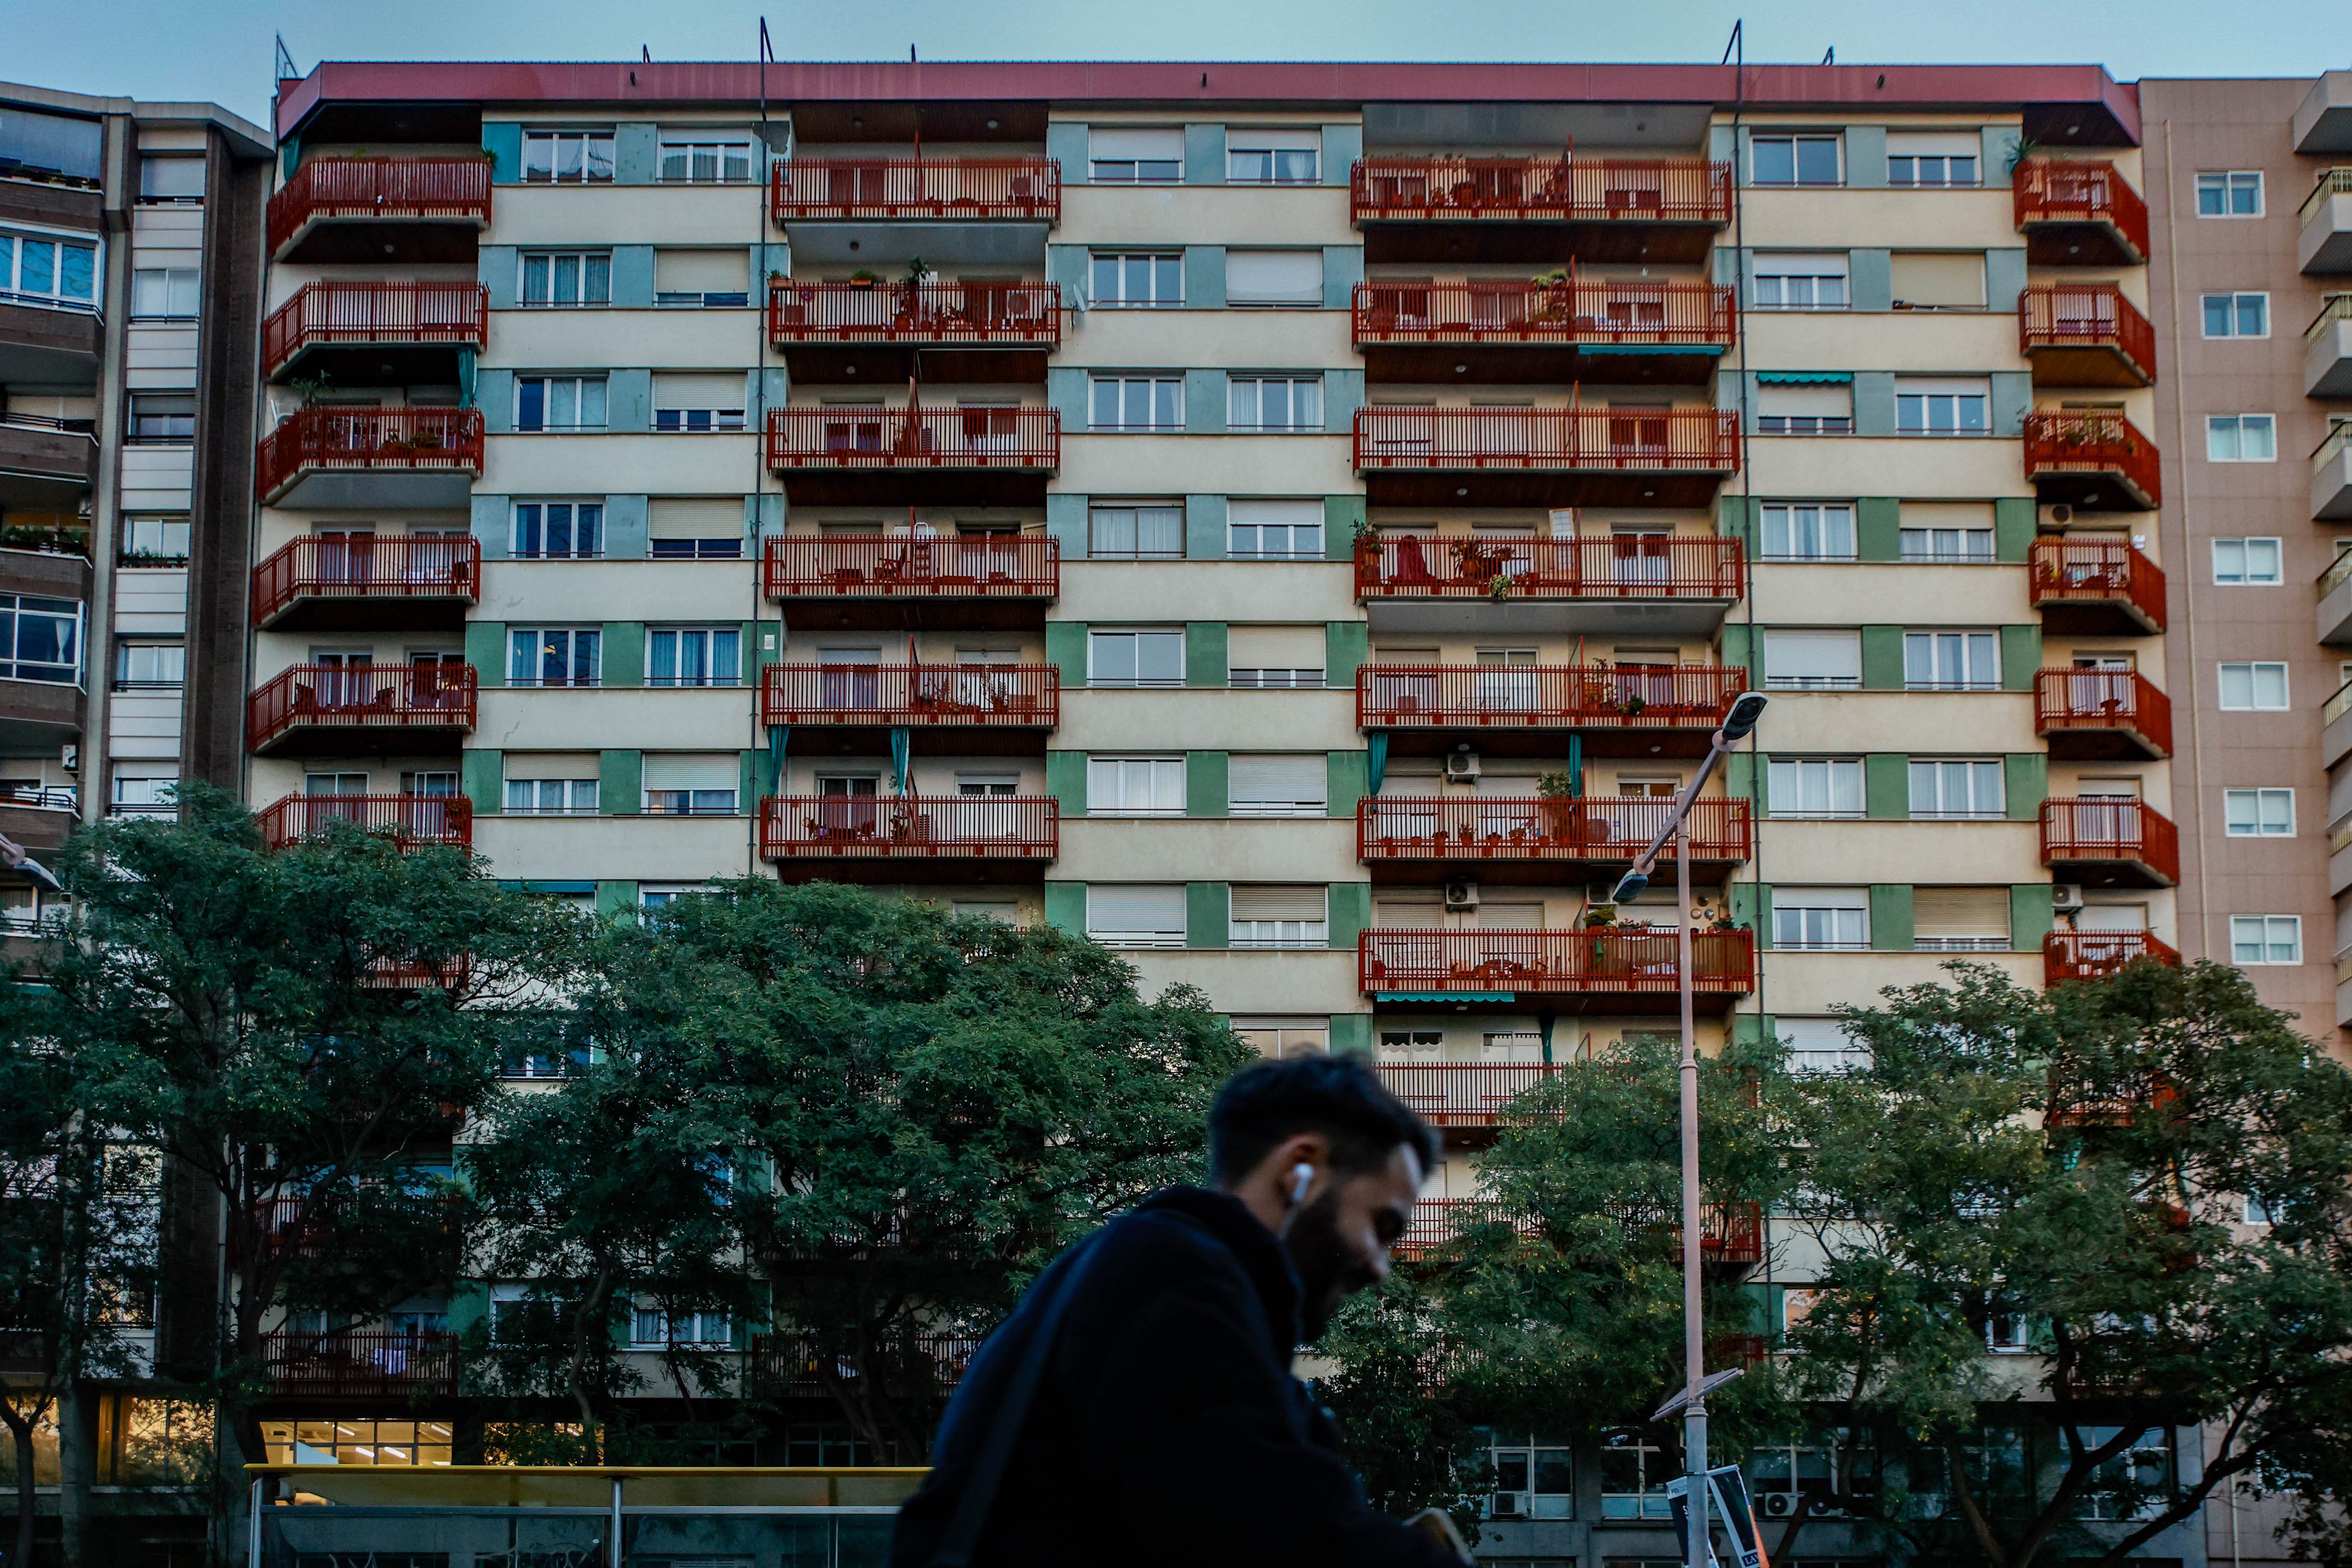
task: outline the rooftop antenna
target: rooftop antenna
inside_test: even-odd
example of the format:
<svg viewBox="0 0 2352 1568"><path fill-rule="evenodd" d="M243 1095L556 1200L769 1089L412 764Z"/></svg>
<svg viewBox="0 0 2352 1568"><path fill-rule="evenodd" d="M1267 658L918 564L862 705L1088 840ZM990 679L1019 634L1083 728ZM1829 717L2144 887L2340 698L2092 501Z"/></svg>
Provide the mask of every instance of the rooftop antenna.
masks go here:
<svg viewBox="0 0 2352 1568"><path fill-rule="evenodd" d="M1823 59L1821 63L1824 65L1834 65L1834 46L1832 45L1827 48Z"/></svg>
<svg viewBox="0 0 2352 1568"><path fill-rule="evenodd" d="M299 73L282 37L282 34L274 34L274 68L277 79L281 81L299 79Z"/></svg>

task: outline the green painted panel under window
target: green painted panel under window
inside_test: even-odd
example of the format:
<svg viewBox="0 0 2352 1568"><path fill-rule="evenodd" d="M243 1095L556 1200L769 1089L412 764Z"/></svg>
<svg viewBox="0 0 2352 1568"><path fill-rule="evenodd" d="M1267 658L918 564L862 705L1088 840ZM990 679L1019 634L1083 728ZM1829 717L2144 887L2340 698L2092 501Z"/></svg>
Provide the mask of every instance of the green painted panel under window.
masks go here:
<svg viewBox="0 0 2352 1568"><path fill-rule="evenodd" d="M1849 289L1853 310L1858 312L1885 312L1893 310L1891 254L1887 249L1858 248L1849 252Z"/></svg>
<svg viewBox="0 0 2352 1568"><path fill-rule="evenodd" d="M1766 773L1761 754L1750 751L1730 752L1725 759L1725 788L1729 795L1748 799L1751 804L1751 816L1763 816L1764 794L1760 784Z"/></svg>
<svg viewBox="0 0 2352 1568"><path fill-rule="evenodd" d="M636 815L642 810L643 752L634 750L609 750L600 752L599 815Z"/></svg>
<svg viewBox="0 0 2352 1568"><path fill-rule="evenodd" d="M1224 687L1229 680L1227 625L1221 622L1190 622L1185 627L1186 685L1195 687Z"/></svg>
<svg viewBox="0 0 2352 1568"><path fill-rule="evenodd" d="M1186 815L1195 817L1223 817L1228 815L1228 758L1226 752L1201 751L1185 753Z"/></svg>
<svg viewBox="0 0 2352 1568"><path fill-rule="evenodd" d="M1899 626L1866 626L1860 629L1861 642L1862 685L1864 689L1898 690L1904 688L1904 655L1903 628Z"/></svg>
<svg viewBox="0 0 2352 1568"><path fill-rule="evenodd" d="M2011 885L2011 893L2012 947L2018 951L2034 951L2042 948L2044 939L2053 928L2053 888L2050 883Z"/></svg>
<svg viewBox="0 0 2352 1568"><path fill-rule="evenodd" d="M477 815L494 814L502 809L503 784L503 752L499 751L467 748L461 752L461 776L464 791Z"/></svg>
<svg viewBox="0 0 2352 1568"><path fill-rule="evenodd" d="M1771 1015L1739 1013L1732 1016L1729 1021L1732 1039L1740 1044L1752 1045L1766 1039L1777 1038L1777 1018Z"/></svg>
<svg viewBox="0 0 2352 1568"><path fill-rule="evenodd" d="M1060 816L1065 819L1082 818L1087 815L1087 757L1085 753L1066 751L1049 751L1045 755L1046 792L1057 801Z"/></svg>
<svg viewBox="0 0 2352 1568"><path fill-rule="evenodd" d="M1730 888L1730 910L1735 925L1745 925L1755 933L1756 944L1759 951L1770 948L1772 900L1770 885L1757 882L1735 881Z"/></svg>
<svg viewBox="0 0 2352 1568"><path fill-rule="evenodd" d="M1911 951L1914 945L1914 887L1909 884L1874 884L1868 888L1872 948L1880 951Z"/></svg>
<svg viewBox="0 0 2352 1568"><path fill-rule="evenodd" d="M1221 882L1191 882L1186 884L1187 949L1224 949L1230 945L1230 885Z"/></svg>
<svg viewBox="0 0 2352 1568"><path fill-rule="evenodd" d="M1726 495L1720 499L1718 531L1725 537L1740 539L1745 542L1751 556L1759 552L1761 543L1760 522L1761 501L1754 498Z"/></svg>
<svg viewBox="0 0 2352 1568"><path fill-rule="evenodd" d="M2037 531L2038 500L2029 496L1995 499L1994 507L1996 559L2006 563L2024 563L2029 558L2031 545Z"/></svg>
<svg viewBox="0 0 2352 1568"><path fill-rule="evenodd" d="M1372 1048L1372 1015L1357 1013L1333 1016L1329 1018L1328 1048L1334 1054L1349 1052L1370 1054Z"/></svg>
<svg viewBox="0 0 2352 1568"><path fill-rule="evenodd" d="M1345 562L1353 561L1356 535L1366 527L1366 498L1360 495L1338 495L1325 497L1326 559Z"/></svg>
<svg viewBox="0 0 2352 1568"><path fill-rule="evenodd" d="M1327 781L1328 816L1335 817L1351 817L1356 815L1359 803L1368 792L1368 755L1360 751L1328 752Z"/></svg>
<svg viewBox="0 0 2352 1568"><path fill-rule="evenodd" d="M1080 882L1049 881L1044 887L1045 919L1047 924L1081 935L1086 932L1087 885Z"/></svg>
<svg viewBox="0 0 2352 1568"><path fill-rule="evenodd" d="M782 632L779 622L747 621L741 626L740 678L748 684L756 683L758 672L761 667L780 661Z"/></svg>
<svg viewBox="0 0 2352 1568"><path fill-rule="evenodd" d="M522 126L518 122L486 122L481 125L481 143L484 151L489 154L492 162L492 180L494 184L519 184L520 177Z"/></svg>
<svg viewBox="0 0 2352 1568"><path fill-rule="evenodd" d="M1855 501L1856 552L1861 562L1891 563L1901 560L1900 500L1890 497L1864 497Z"/></svg>
<svg viewBox="0 0 2352 1568"><path fill-rule="evenodd" d="M639 883L633 880L599 881L596 885L595 907L599 915L608 918L618 918L633 916L639 903Z"/></svg>
<svg viewBox="0 0 2352 1568"><path fill-rule="evenodd" d="M1370 884L1366 882L1330 884L1328 892L1328 944L1333 948L1351 949L1356 946L1360 933L1370 925Z"/></svg>
<svg viewBox="0 0 2352 1568"><path fill-rule="evenodd" d="M738 811L745 815L756 815L758 800L773 787L763 779L768 754L764 750L747 750L740 752Z"/></svg>
<svg viewBox="0 0 2352 1568"><path fill-rule="evenodd" d="M485 688L501 687L506 684L506 628L505 624L476 620L466 624L464 650L467 660L476 670L478 686Z"/></svg>
<svg viewBox="0 0 2352 1568"><path fill-rule="evenodd" d="M1087 677L1087 626L1082 622L1048 622L1045 627L1046 659L1057 668L1060 687L1066 689L1085 688Z"/></svg>
<svg viewBox="0 0 2352 1568"><path fill-rule="evenodd" d="M1909 816L1907 757L1901 754L1868 754L1864 756L1865 816L1873 820L1901 820Z"/></svg>
<svg viewBox="0 0 2352 1568"><path fill-rule="evenodd" d="M1750 685L1759 685L1763 678L1758 655L1760 650L1755 642L1753 629L1747 625L1727 623L1721 629L1721 658L1726 666L1748 669Z"/></svg>
<svg viewBox="0 0 2352 1568"><path fill-rule="evenodd" d="M2048 796L2048 758L2043 752L2007 754L2004 758L2004 787L2007 816L2013 821L2033 821L2038 819L2042 804Z"/></svg>
<svg viewBox="0 0 2352 1568"><path fill-rule="evenodd" d="M1369 626L1361 621L1327 623L1326 681L1328 688L1351 689L1356 683L1358 668L1367 660L1369 647Z"/></svg>
<svg viewBox="0 0 2352 1568"><path fill-rule="evenodd" d="M2042 627L2037 625L2015 625L2000 627L2000 647L2003 689L2014 691L2030 691L2033 689L2042 658Z"/></svg>
<svg viewBox="0 0 2352 1568"><path fill-rule="evenodd" d="M644 686L646 679L645 647L646 627L643 622L613 622L603 624L601 684L606 688Z"/></svg>

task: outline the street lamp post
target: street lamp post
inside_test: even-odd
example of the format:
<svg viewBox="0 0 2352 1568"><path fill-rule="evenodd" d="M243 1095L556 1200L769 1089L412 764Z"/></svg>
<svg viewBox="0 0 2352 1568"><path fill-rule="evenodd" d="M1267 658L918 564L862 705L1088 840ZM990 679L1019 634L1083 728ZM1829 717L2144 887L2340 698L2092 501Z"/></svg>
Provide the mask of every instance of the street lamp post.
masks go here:
<svg viewBox="0 0 2352 1568"><path fill-rule="evenodd" d="M1612 891L1612 901L1621 905L1645 889L1667 838L1675 839L1678 904L1678 991L1681 1047L1680 1063L1681 1226L1684 1280L1685 1384L1681 1400L1685 1426L1685 1568L1708 1568L1706 1423L1702 1310L1697 1060L1696 1047L1687 813L1723 757L1753 731L1768 700L1761 693L1745 692L1736 699L1695 776L1676 800L1666 822Z"/></svg>

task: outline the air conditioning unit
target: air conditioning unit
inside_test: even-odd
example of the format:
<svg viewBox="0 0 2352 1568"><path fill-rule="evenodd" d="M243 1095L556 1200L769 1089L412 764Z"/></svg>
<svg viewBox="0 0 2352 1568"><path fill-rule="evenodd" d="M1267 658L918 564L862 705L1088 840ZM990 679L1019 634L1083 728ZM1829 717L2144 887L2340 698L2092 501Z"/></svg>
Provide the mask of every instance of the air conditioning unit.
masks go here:
<svg viewBox="0 0 2352 1568"><path fill-rule="evenodd" d="M2054 911L2070 913L2078 912L2084 908L2083 889L2079 885L2055 884L2053 889L2053 907Z"/></svg>
<svg viewBox="0 0 2352 1568"><path fill-rule="evenodd" d="M1491 1496L1490 1516L1497 1519L1523 1517L1525 1512L1521 1505L1522 1501L1520 1495L1514 1493L1497 1493Z"/></svg>
<svg viewBox="0 0 2352 1568"><path fill-rule="evenodd" d="M61 749L60 761L62 768L69 772L78 772L79 768L79 746L78 742L65 742Z"/></svg>
<svg viewBox="0 0 2352 1568"><path fill-rule="evenodd" d="M1793 1493L1779 1492L1766 1492L1759 1495L1758 1500L1763 1516L1769 1519L1785 1519L1794 1515L1800 1500Z"/></svg>
<svg viewBox="0 0 2352 1568"><path fill-rule="evenodd" d="M1448 753L1444 759L1444 778L1450 782L1472 782L1480 778L1480 759L1477 752L1463 748Z"/></svg>
<svg viewBox="0 0 2352 1568"><path fill-rule="evenodd" d="M1444 886L1444 909L1449 911L1474 911L1479 908L1478 883L1474 880L1465 879L1447 882Z"/></svg>
<svg viewBox="0 0 2352 1568"><path fill-rule="evenodd" d="M2067 503L2053 503L2041 508L2038 520L2039 527L2045 531L2065 528L2074 521L2074 509Z"/></svg>

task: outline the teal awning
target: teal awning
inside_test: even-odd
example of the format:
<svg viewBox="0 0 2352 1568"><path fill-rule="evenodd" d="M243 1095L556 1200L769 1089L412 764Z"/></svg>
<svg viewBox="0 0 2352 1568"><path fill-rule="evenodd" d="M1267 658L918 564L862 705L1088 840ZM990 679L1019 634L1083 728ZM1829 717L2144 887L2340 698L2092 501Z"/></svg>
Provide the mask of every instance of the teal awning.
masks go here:
<svg viewBox="0 0 2352 1568"><path fill-rule="evenodd" d="M1391 736L1386 731L1374 733L1367 738L1367 792L1377 796L1384 781Z"/></svg>
<svg viewBox="0 0 2352 1568"><path fill-rule="evenodd" d="M1393 993L1386 992L1374 993L1375 1003L1447 1003L1486 1002L1509 1003L1517 1000L1517 994L1509 991L1449 991Z"/></svg>
<svg viewBox="0 0 2352 1568"><path fill-rule="evenodd" d="M1579 353L1590 356L1627 355L1688 354L1718 356L1726 352L1725 346L1717 344L1662 344L1642 345L1607 344L1579 344Z"/></svg>
<svg viewBox="0 0 2352 1568"><path fill-rule="evenodd" d="M1853 379L1853 373L1817 371L1802 372L1759 372L1756 376L1759 385L1851 384Z"/></svg>

